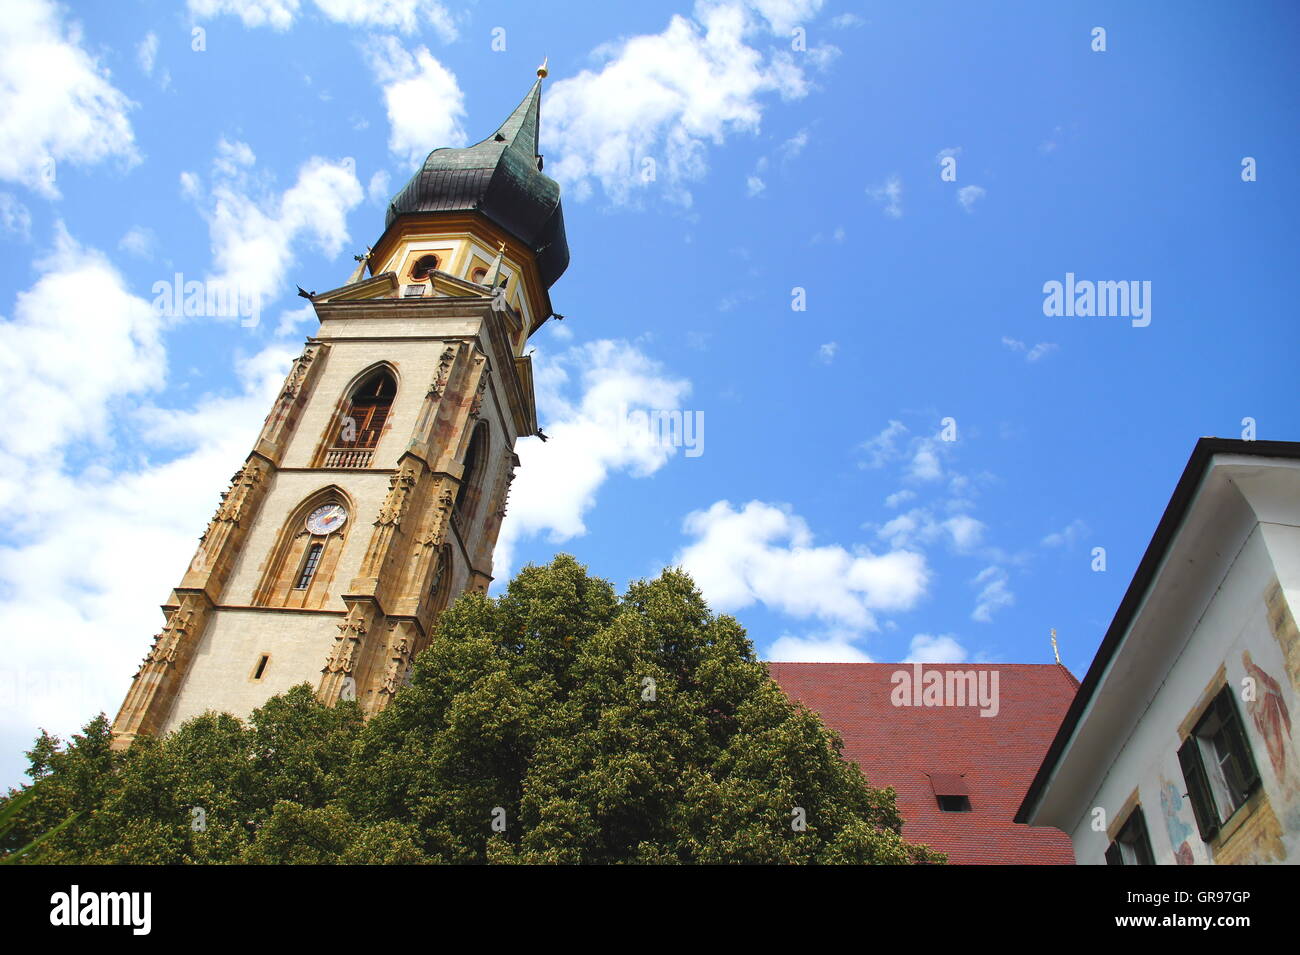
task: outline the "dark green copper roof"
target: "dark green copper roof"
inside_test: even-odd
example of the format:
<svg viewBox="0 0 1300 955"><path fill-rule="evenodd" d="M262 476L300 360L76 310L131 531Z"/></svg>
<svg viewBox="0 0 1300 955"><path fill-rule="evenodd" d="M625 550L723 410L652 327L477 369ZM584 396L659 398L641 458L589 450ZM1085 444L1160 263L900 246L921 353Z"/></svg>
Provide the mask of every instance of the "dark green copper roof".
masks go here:
<svg viewBox="0 0 1300 955"><path fill-rule="evenodd" d="M386 217L386 229L402 214L478 211L533 250L543 282L548 288L564 273L569 261L558 183L541 172L541 158L537 151L541 86L540 78L519 106L492 136L468 148L435 148L409 182L390 202Z"/></svg>

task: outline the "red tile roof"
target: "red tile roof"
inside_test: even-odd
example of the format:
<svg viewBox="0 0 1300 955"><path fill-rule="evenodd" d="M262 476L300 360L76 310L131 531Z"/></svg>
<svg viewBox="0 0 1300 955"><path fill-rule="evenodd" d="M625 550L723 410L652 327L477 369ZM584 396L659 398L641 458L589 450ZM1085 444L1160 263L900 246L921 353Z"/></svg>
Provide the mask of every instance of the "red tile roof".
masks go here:
<svg viewBox="0 0 1300 955"><path fill-rule="evenodd" d="M979 706L894 706L891 700L893 674L901 670L914 674L913 665L884 663L804 663L770 662L769 671L790 698L809 707L844 739L843 756L857 762L871 786L894 786L907 840L944 851L955 864L1074 864L1070 838L1056 829L1015 824L1013 818L1080 684L1063 666L1051 664L924 665L924 671L998 671L998 713L981 717ZM969 796L971 812L940 811L931 778L943 788L951 787L953 776L960 776Z"/></svg>

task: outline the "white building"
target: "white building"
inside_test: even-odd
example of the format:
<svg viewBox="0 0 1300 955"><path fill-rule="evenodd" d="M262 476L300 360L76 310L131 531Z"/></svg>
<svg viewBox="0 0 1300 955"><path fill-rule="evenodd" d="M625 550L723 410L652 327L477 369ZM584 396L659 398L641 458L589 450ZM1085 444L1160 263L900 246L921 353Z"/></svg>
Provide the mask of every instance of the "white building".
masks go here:
<svg viewBox="0 0 1300 955"><path fill-rule="evenodd" d="M1300 862L1300 642L1294 609L1300 605L1300 443L1205 439L1198 442L1101 646L1016 816L1016 822L1060 828L1071 836L1078 864L1218 864Z"/></svg>

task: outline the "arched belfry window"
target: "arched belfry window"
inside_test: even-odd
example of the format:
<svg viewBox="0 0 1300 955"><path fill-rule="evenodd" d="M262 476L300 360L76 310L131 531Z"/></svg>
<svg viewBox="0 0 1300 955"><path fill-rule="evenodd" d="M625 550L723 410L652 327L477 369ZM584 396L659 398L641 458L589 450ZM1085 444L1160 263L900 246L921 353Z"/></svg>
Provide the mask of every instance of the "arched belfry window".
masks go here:
<svg viewBox="0 0 1300 955"><path fill-rule="evenodd" d="M411 274L411 278L416 281L423 281L427 279L432 271L437 270L440 265L440 261L437 255L427 254L418 258L412 267Z"/></svg>
<svg viewBox="0 0 1300 955"><path fill-rule="evenodd" d="M488 452L488 424L480 420L474 430L464 456L464 468L455 501L454 512L462 524L468 523L472 518L481 494L482 476L486 468Z"/></svg>
<svg viewBox="0 0 1300 955"><path fill-rule="evenodd" d="M355 386L342 407L337 421L331 424L331 433L322 464L326 467L357 468L369 467L389 416L396 391L396 381L390 369L381 367L365 377Z"/></svg>
<svg viewBox="0 0 1300 955"><path fill-rule="evenodd" d="M309 497L292 512L279 534L264 568L262 579L253 596L255 606L318 609L326 605L331 595L330 589L351 521L352 508L349 500L339 488L328 488Z"/></svg>

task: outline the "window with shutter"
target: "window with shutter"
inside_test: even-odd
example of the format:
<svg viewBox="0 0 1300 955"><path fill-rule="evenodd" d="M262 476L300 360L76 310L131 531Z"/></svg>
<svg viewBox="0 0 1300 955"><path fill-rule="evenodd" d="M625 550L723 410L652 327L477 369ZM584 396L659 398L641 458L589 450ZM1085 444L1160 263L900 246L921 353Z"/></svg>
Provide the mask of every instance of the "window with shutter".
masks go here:
<svg viewBox="0 0 1300 955"><path fill-rule="evenodd" d="M1215 835L1222 824L1246 801L1259 785L1258 770L1235 703L1231 687L1225 686L1215 697L1178 752L1202 838L1207 841Z"/></svg>
<svg viewBox="0 0 1300 955"><path fill-rule="evenodd" d="M1254 790L1259 781L1259 776L1251 749L1246 738L1238 710L1230 687L1225 687L1216 698L1213 705L1213 711L1218 723L1218 729L1212 739L1234 809L1244 803Z"/></svg>
<svg viewBox="0 0 1300 955"><path fill-rule="evenodd" d="M1217 833L1220 822L1216 808L1212 800L1208 783L1201 760L1199 746L1195 736L1190 736L1182 745L1178 752L1178 757L1188 791L1186 795L1190 799L1200 835L1204 841L1208 841Z"/></svg>
<svg viewBox="0 0 1300 955"><path fill-rule="evenodd" d="M1154 865L1155 861L1143 812L1139 804L1132 811L1106 852L1107 865Z"/></svg>

